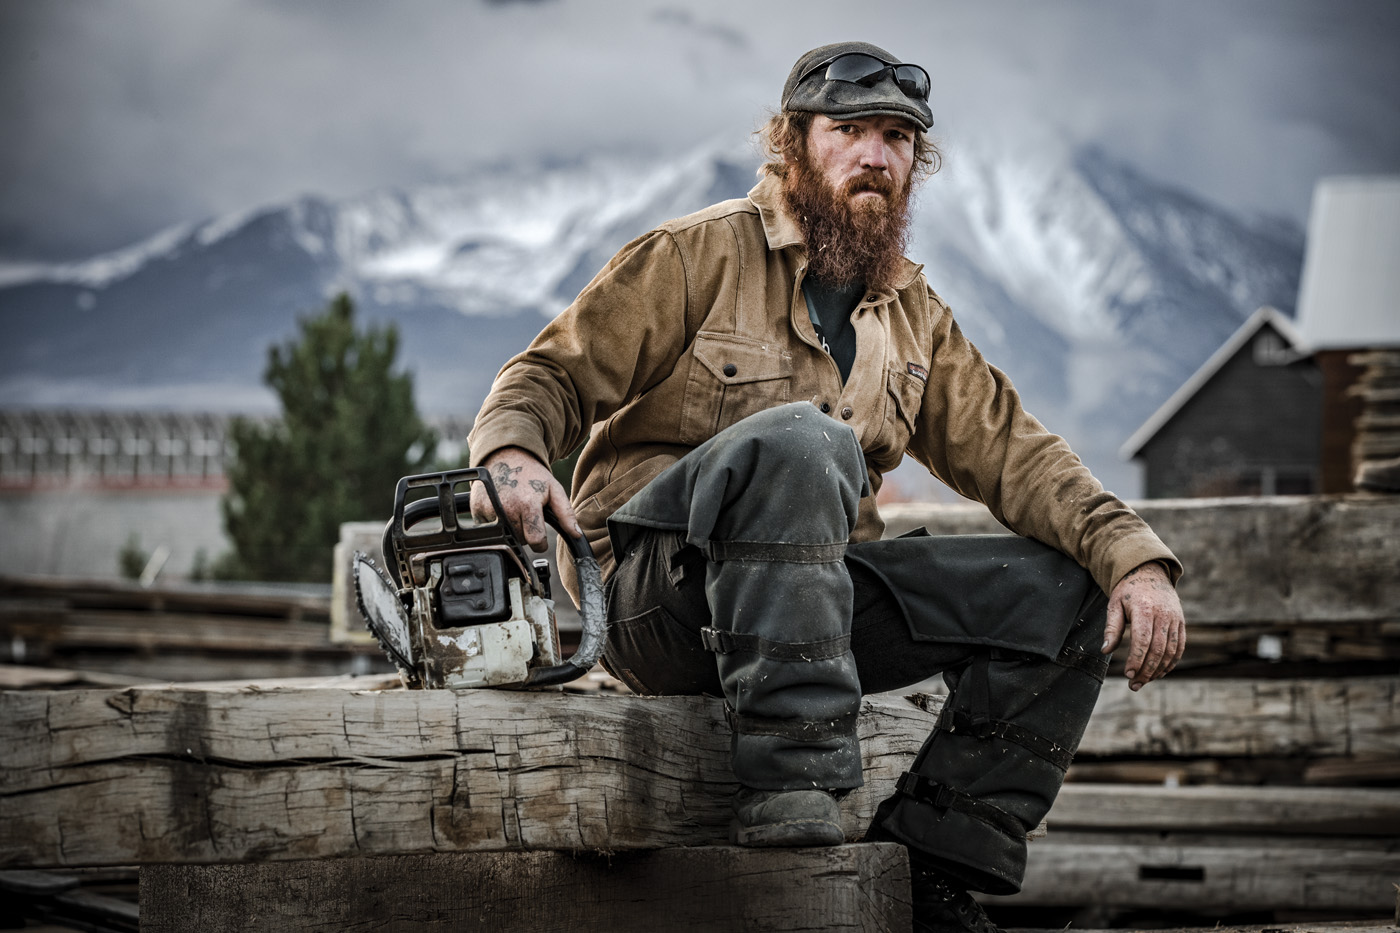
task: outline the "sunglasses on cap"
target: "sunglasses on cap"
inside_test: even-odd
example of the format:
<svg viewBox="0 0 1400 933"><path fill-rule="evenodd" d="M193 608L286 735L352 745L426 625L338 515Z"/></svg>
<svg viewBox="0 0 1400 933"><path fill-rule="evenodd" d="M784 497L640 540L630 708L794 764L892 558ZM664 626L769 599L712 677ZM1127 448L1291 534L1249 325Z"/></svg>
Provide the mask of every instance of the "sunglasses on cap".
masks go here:
<svg viewBox="0 0 1400 933"><path fill-rule="evenodd" d="M828 62L819 63L804 73L798 84L825 65L825 79L852 83L868 88L873 87L892 71L897 87L909 98L926 102L931 86L930 76L922 67L912 64L889 63L865 53L852 52L840 55Z"/></svg>

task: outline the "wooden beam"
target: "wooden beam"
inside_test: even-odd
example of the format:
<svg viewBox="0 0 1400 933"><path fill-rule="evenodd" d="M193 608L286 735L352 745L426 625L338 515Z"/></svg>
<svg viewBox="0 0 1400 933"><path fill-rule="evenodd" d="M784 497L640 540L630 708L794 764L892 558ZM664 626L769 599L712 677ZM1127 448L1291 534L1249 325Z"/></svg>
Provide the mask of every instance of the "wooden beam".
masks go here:
<svg viewBox="0 0 1400 933"><path fill-rule="evenodd" d="M1137 838L1116 841L1107 834L1076 835L1052 832L1051 838L1031 845L1022 892L1013 898L978 897L986 903L1026 906L1096 905L1145 908L1252 910L1323 910L1374 911L1383 915L1394 909L1396 894L1393 882L1400 874L1400 855L1390 840L1306 838L1169 836L1155 839Z"/></svg>
<svg viewBox="0 0 1400 933"><path fill-rule="evenodd" d="M729 732L718 700L539 693L318 689L236 684L0 693L0 868L256 860L527 848L627 849L712 844L725 839L733 780L728 761ZM1123 683L1110 683L1086 733L1080 756L1221 755L1334 756L1367 753L1396 758L1400 683L1391 677L1326 681L1163 681L1133 695ZM932 728L942 699L923 696L922 708L898 696L867 696L860 720L867 783L842 803L847 837L856 839Z"/></svg>
<svg viewBox="0 0 1400 933"><path fill-rule="evenodd" d="M1374 755L1395 759L1400 748L1400 677L1359 677L1280 680L1264 679L1193 679L1168 677L1134 693L1120 677L1106 682L1081 744L1077 761L1102 757L1245 757L1268 756L1314 757ZM910 699L931 709L941 708L942 698L921 692Z"/></svg>
<svg viewBox="0 0 1400 933"><path fill-rule="evenodd" d="M1066 829L1149 831L1251 832L1258 834L1314 835L1351 835L1400 837L1400 789L1212 786L1188 787L1066 783L1047 819L1052 842Z"/></svg>
<svg viewBox="0 0 1400 933"><path fill-rule="evenodd" d="M1191 625L1395 620L1400 614L1400 519L1400 498L1357 495L1161 500L1141 500L1132 505L1187 567L1179 591ZM903 504L881 508L891 536L925 525L934 534L1006 533L982 505L951 506Z"/></svg>
<svg viewBox="0 0 1400 933"><path fill-rule="evenodd" d="M0 764L0 868L258 860L424 852L541 848L609 850L707 844L726 840L733 779L729 764L729 733L719 701L701 698L649 698L545 693L270 689L209 686L0 693L0 746L8 750ZM843 803L846 833L856 839L934 725L934 716L896 697L866 699L859 724L866 764L866 784Z"/></svg>
<svg viewBox="0 0 1400 933"><path fill-rule="evenodd" d="M244 865L152 866L141 868L141 929L147 933L219 933L378 930L391 928L399 933L488 933L523 930L535 933L611 933L634 930L680 933L721 930L897 931L911 928L908 861L903 846L885 843L809 849L765 850L719 847L684 848L609 855L548 852L465 853Z"/></svg>

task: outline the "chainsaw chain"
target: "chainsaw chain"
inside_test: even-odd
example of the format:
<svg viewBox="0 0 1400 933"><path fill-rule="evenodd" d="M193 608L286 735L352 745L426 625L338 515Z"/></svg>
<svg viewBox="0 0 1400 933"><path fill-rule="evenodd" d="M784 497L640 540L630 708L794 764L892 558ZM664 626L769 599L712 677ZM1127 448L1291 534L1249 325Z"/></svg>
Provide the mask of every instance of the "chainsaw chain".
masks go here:
<svg viewBox="0 0 1400 933"><path fill-rule="evenodd" d="M403 665L397 654L384 639L370 621L370 614L366 608L358 574L351 574L354 580L357 605L363 619L366 630L372 635L386 657L395 667L405 687L412 689L421 688L422 683L417 671ZM372 557L366 556L366 560L378 570L378 566Z"/></svg>

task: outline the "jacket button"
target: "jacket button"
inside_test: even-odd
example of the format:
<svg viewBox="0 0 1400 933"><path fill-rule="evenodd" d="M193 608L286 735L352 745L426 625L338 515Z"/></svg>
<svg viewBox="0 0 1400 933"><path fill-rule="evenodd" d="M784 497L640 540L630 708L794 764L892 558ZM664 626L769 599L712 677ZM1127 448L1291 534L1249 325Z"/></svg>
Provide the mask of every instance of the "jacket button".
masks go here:
<svg viewBox="0 0 1400 933"><path fill-rule="evenodd" d="M725 365L722 370L723 374L727 377L734 377L737 373L737 367L731 363Z"/></svg>
<svg viewBox="0 0 1400 933"><path fill-rule="evenodd" d="M844 407L841 412L841 416L843 420L850 420L853 416L854 413L852 408L848 407Z"/></svg>
<svg viewBox="0 0 1400 933"><path fill-rule="evenodd" d="M820 406L820 411L823 413L829 413L831 409L830 403L824 402Z"/></svg>

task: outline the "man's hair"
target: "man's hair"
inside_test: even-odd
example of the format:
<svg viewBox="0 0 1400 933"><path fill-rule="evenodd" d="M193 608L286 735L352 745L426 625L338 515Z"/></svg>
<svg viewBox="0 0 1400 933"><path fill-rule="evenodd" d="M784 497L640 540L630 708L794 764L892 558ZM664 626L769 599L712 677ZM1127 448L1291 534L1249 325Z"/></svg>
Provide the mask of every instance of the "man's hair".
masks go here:
<svg viewBox="0 0 1400 933"><path fill-rule="evenodd" d="M772 115L755 134L759 136L765 155L770 159L760 167L760 174L770 174L783 179L787 173L789 160L795 161L805 156L814 113L806 111L782 111ZM915 127L913 159L909 181L910 187L915 187L942 167L942 153L925 132Z"/></svg>

